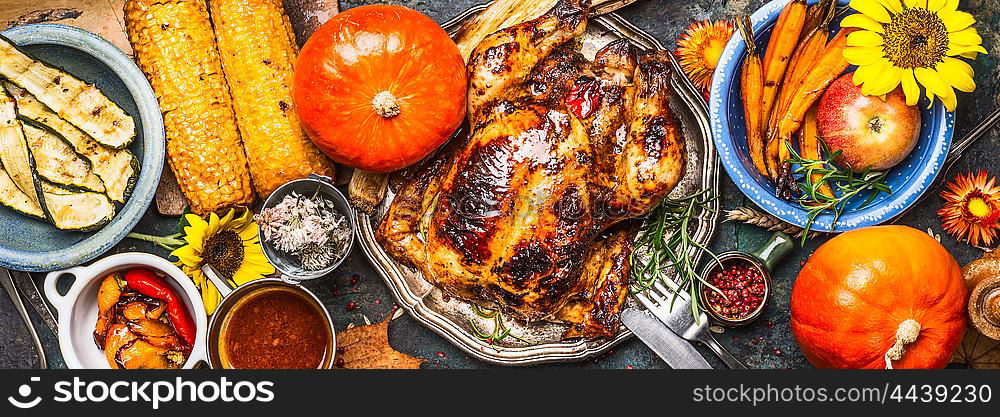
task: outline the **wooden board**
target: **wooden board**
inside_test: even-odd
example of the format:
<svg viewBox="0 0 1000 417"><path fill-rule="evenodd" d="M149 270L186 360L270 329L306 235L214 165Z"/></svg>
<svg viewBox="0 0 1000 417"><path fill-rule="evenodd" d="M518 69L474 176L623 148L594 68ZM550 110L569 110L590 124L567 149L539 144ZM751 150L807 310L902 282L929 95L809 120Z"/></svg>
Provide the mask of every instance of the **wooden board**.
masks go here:
<svg viewBox="0 0 1000 417"><path fill-rule="evenodd" d="M123 15L123 7L125 0L34 0L30 1L20 0L0 0L0 30L6 29L13 26L36 23L58 23L78 27L97 34L108 40L117 47L131 56L132 50L125 33Z"/></svg>

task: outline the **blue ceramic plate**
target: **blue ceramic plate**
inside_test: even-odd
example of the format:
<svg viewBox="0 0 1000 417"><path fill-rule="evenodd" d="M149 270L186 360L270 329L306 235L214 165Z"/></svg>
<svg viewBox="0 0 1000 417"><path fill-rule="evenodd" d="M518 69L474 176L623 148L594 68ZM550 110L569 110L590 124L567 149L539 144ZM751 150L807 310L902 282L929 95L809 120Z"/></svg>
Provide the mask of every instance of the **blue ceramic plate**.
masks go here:
<svg viewBox="0 0 1000 417"><path fill-rule="evenodd" d="M714 140L724 167L741 191L762 209L787 222L802 227L808 222L808 213L796 203L783 200L776 196L773 184L757 172L750 159L746 143L745 123L738 74L744 58L746 45L738 34L731 38L723 52L714 75L710 95L710 120ZM882 194L866 207L859 209L866 196L862 196L848 203L843 215L836 223L835 229L839 232L880 224L902 213L924 193L938 174L947 155L953 134L954 114L946 111L939 101L928 109L926 98L920 104L922 125L918 143L908 158L891 170L886 182L893 191L891 195ZM765 5L751 16L757 45L765 45L780 11L790 0L775 0ZM832 213L819 215L812 226L813 230L829 232L834 230ZM846 5L848 1L840 0L841 5ZM808 0L812 5L819 0Z"/></svg>
<svg viewBox="0 0 1000 417"><path fill-rule="evenodd" d="M158 103L146 78L129 57L104 39L83 30L63 25L39 24L22 26L5 30L2 34L35 58L61 68L86 82L95 84L100 90L135 119L137 131L136 139L129 148L141 162L140 176L131 196L110 223L98 231L86 233L61 231L44 222L19 215L0 205L0 267L24 271L39 272L56 270L78 265L93 259L109 250L126 236L141 218L152 201L163 168L164 152L164 130Z"/></svg>

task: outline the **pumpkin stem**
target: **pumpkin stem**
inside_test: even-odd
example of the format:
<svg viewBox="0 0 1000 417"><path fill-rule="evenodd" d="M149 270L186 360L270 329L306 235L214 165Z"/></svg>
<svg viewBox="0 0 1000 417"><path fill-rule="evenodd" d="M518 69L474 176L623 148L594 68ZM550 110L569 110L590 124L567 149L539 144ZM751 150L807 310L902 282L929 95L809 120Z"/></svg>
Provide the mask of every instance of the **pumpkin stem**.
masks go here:
<svg viewBox="0 0 1000 417"><path fill-rule="evenodd" d="M382 91L375 96L372 101L372 105L376 113L380 116L387 119L400 115L400 107L397 99L393 94L388 91Z"/></svg>
<svg viewBox="0 0 1000 417"><path fill-rule="evenodd" d="M899 324L897 329L895 342L890 348L885 355L886 369L893 369L892 364L892 360L900 360L905 352L906 345L914 342L918 337L921 330L920 323L912 319L908 319Z"/></svg>

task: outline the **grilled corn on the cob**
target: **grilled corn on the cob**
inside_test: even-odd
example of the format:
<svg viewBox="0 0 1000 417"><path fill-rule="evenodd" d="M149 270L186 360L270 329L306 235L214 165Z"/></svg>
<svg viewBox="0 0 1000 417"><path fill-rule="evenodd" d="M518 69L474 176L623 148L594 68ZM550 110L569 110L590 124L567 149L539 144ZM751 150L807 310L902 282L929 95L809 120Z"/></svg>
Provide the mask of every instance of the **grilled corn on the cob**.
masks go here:
<svg viewBox="0 0 1000 417"><path fill-rule="evenodd" d="M332 162L314 146L302 129L294 108L292 97L293 66L298 51L290 22L284 12L281 0L209 0L210 9L225 74L233 99L235 112L248 158L250 170L256 190L263 198L288 181L305 177L312 173L333 176L335 167Z"/></svg>
<svg viewBox="0 0 1000 417"><path fill-rule="evenodd" d="M166 127L168 159L183 192L190 202L192 213L203 214L231 206L250 204L254 198L247 162L233 112L231 98L225 81L205 0L127 0L124 7L126 27L137 61L149 80L158 97Z"/></svg>

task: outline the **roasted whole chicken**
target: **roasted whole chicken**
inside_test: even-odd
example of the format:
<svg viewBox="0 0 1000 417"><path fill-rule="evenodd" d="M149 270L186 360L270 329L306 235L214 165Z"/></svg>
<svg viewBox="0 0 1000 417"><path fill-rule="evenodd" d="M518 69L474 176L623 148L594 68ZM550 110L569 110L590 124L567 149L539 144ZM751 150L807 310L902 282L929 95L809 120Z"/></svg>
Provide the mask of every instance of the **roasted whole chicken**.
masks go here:
<svg viewBox="0 0 1000 417"><path fill-rule="evenodd" d="M590 3L584 0L563 0L549 12L534 20L496 32L482 41L469 58L469 137L453 142L438 156L419 167L397 193L377 232L381 244L398 261L421 271L426 278L448 294L509 311L525 321L560 321L571 324L564 337L610 337L619 330L618 316L627 294L631 252L635 230L626 220L647 213L675 188L684 173L686 152L680 127L669 108L671 66L666 52L640 53L624 39L605 46L590 62L577 49L576 39L586 31Z"/></svg>

